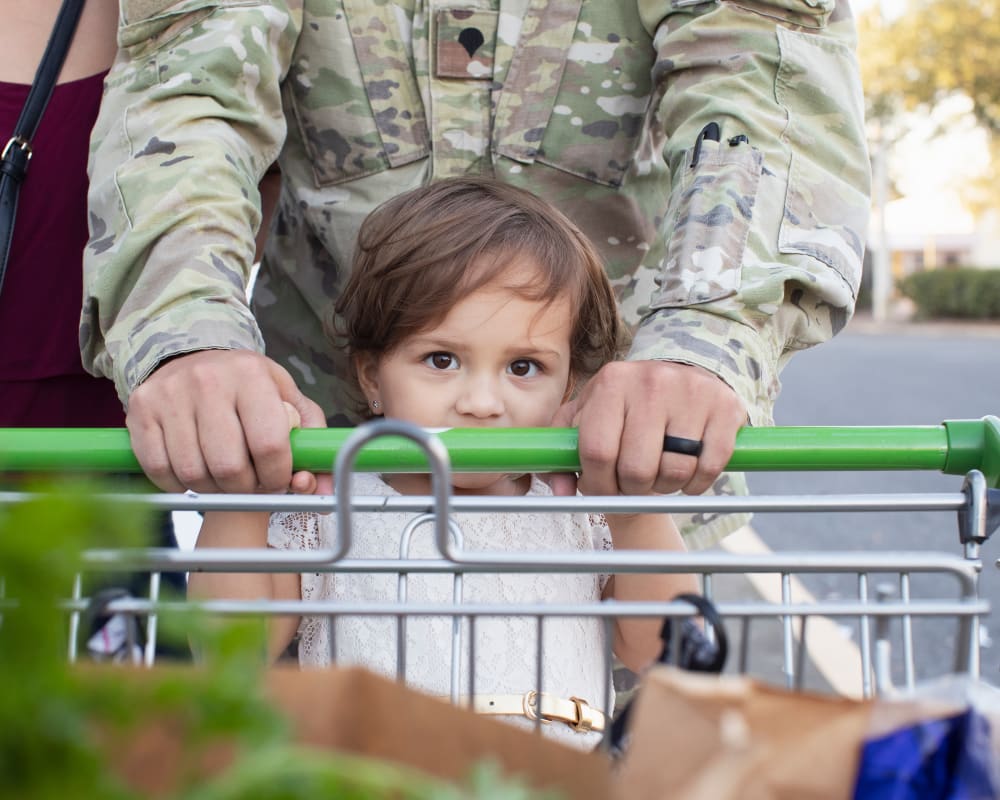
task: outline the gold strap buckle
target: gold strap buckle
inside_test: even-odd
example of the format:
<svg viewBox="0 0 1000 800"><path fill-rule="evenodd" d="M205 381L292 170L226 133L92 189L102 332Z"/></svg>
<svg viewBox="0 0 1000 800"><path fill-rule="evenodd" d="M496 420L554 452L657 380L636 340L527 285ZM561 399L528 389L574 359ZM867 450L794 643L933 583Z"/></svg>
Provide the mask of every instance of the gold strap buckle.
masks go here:
<svg viewBox="0 0 1000 800"><path fill-rule="evenodd" d="M540 710L539 696L538 692L534 690L530 690L524 694L522 701L524 716L533 721L540 719L543 724L549 724L552 720L552 716Z"/></svg>
<svg viewBox="0 0 1000 800"><path fill-rule="evenodd" d="M569 722L571 728L579 732L588 732L594 730L599 725L599 730L603 730L603 721L602 716L591 707L587 701L581 698L573 696L569 698L575 705L577 718L575 722Z"/></svg>
<svg viewBox="0 0 1000 800"><path fill-rule="evenodd" d="M568 702L562 699L539 694L533 690L525 693L522 700L524 716L533 721L540 719L542 723L561 722L578 732L604 731L604 715L580 697L571 697Z"/></svg>

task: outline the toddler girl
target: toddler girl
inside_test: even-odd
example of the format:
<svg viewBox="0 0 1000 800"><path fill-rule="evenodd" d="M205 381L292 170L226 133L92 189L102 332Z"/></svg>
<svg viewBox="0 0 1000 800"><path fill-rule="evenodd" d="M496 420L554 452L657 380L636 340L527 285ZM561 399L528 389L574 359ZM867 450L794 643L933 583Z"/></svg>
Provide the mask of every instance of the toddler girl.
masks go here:
<svg viewBox="0 0 1000 800"><path fill-rule="evenodd" d="M336 306L334 346L348 347L369 416L395 418L426 427L544 427L585 380L620 352L623 336L612 289L592 245L565 216L530 193L492 180L459 178L441 181L396 197L375 210L361 228L351 277ZM454 513L466 549L530 553L605 550L683 550L683 542L668 514L643 514L519 513ZM606 676L604 624L597 618L547 618L544 624L542 716L556 720L545 731L580 745L594 744L603 726ZM575 604L601 601L667 600L698 587L690 575L533 573L472 574L464 575L465 603ZM534 619L485 617L475 622L475 708L530 726L539 704L535 694L537 631ZM329 665L332 634L338 664L356 663L390 676L395 675L397 621L391 617L277 619L270 630L272 655L282 652L298 631L300 664ZM201 597L298 599L389 603L397 598L396 575L342 573L245 575L201 573L190 576L191 593ZM334 516L298 513L209 512L205 517L197 547L264 547L309 550L331 547L336 535ZM411 686L443 697L450 692L451 619L414 617L406 623L406 679ZM412 513L355 513L350 559L391 559L399 556L401 534ZM660 652L658 620L618 619L613 626L613 651L626 666L638 672ZM535 475L454 473L450 490L456 495L549 496L549 487ZM351 487L356 496L430 495L429 474L356 474ZM408 601L446 603L452 601L452 576L412 574L408 581ZM411 557L439 558L428 525L414 535ZM463 645L460 688L468 686L468 638Z"/></svg>

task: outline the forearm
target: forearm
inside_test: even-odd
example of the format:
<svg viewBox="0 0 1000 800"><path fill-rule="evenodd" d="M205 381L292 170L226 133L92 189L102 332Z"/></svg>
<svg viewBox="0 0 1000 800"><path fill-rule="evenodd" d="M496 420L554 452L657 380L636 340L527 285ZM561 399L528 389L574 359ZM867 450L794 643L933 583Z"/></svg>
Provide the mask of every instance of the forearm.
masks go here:
<svg viewBox="0 0 1000 800"><path fill-rule="evenodd" d="M192 572L188 577L188 598L202 600L295 600L300 599L299 578L298 574L268 573ZM268 514L260 512L206 512L196 544L196 550L221 549L263 549L267 547ZM268 650L272 659L276 658L284 651L298 627L298 617L276 617L269 620Z"/></svg>
<svg viewBox="0 0 1000 800"><path fill-rule="evenodd" d="M654 74L663 136L663 155L671 174L671 201L663 223L665 250L662 275L629 356L634 359L665 358L706 367L732 386L744 401L755 424L769 423L780 369L790 353L828 339L845 325L853 310L867 228L870 179L859 72L854 53L854 27L848 4L842 0L829 18L803 1L798 14L768 1L704 3L675 10L653 0L639 3L659 54ZM718 141L704 140L696 164L695 143L708 123L719 125Z"/></svg>
<svg viewBox="0 0 1000 800"><path fill-rule="evenodd" d="M262 549L267 547L267 526L268 514L264 512L206 512L196 543L196 550L221 549ZM270 574L262 573L194 572L190 574L188 584L188 595L193 598L204 599L236 599L243 600L274 599L275 593Z"/></svg>
<svg viewBox="0 0 1000 800"><path fill-rule="evenodd" d="M207 19L197 11L182 15L167 10L148 18L128 19L133 4L122 2L127 24L118 31L122 47L109 76L101 113L92 135L90 207L91 239L85 253L84 308L81 331L84 364L93 371L113 378L123 399L165 358L198 349L229 348L264 349L247 303L246 286L254 256L254 235L260 223L259 180L277 155L286 133L279 88L298 28L282 2L239 5L220 9ZM221 43L218 38L222 18L231 34Z"/></svg>
<svg viewBox="0 0 1000 800"><path fill-rule="evenodd" d="M636 514L632 515L609 515L607 519L612 533L615 550L627 550L669 552L684 552L686 548L673 520L667 514ZM698 580L690 573L620 573L613 575L604 595L620 602L671 601L678 593L699 592ZM621 618L615 623L614 650L619 659L632 671L640 671L656 659L662 647L660 639L661 618Z"/></svg>

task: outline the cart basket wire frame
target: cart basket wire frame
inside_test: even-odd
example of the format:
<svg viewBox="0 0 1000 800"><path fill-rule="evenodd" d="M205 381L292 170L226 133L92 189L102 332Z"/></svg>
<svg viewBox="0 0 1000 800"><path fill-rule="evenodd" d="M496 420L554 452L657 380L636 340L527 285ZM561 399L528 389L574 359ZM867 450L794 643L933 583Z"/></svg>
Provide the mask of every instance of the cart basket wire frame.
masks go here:
<svg viewBox="0 0 1000 800"><path fill-rule="evenodd" d="M748 671L751 621L777 621L781 631L781 670L787 687L803 686L807 625L818 617L848 620L857 625L862 693L868 697L893 685L893 658L902 659L903 685L911 689L915 682L914 622L937 617L956 621L953 672L979 677L979 623L990 607L978 594L979 548L1000 524L1000 419L990 417L923 427L742 429L729 470L933 470L966 476L961 492L943 494L823 495L724 497L450 497L450 471L543 472L579 470L575 429L427 430L393 420L381 420L353 429L302 429L291 432L294 469L325 470L333 463L336 485L335 497L183 494L107 495L111 499L145 503L156 509L306 511L337 514L338 539L329 549L301 552L266 550L187 551L166 549L92 550L85 554L87 570L150 572L150 597L111 599L105 612L147 618L143 663L154 664L157 613L194 606L218 615L288 615L341 617L385 617L397 620L396 676L406 680L406 621L418 617L451 617L450 697L455 702L472 702L477 684L474 667L461 679L462 652L474 666L476 622L488 617L511 616L533 620L537 661L533 692L542 693L543 633L547 619L592 616L605 625L605 708L611 708L611 630L616 616L685 618L698 612L687 602L606 602L582 604L474 604L463 601L462 576L479 573L541 573L692 572L701 575L704 594L713 597L716 580L726 575L771 574L780 581L780 601L715 601L721 616L739 629L738 671ZM452 512L540 511L619 512L952 511L957 515L962 554L904 552L894 553L811 552L740 555L718 552L679 553L631 551L575 553L474 552L466 550ZM163 602L159 596L159 572L179 570L396 574L399 588L395 602L248 601ZM140 472L124 429L0 429L0 471L35 472ZM408 511L413 517L402 533L399 559L349 559L354 511ZM433 496L351 497L351 471L431 472ZM794 576L808 573L855 576L858 597L848 600L796 599ZM415 603L407 599L407 576L423 573L453 576L451 603ZM70 617L69 658L76 659L79 621L89 605L78 578L66 606ZM931 599L916 599L910 589L915 575L947 576L955 594L939 592ZM430 526L440 558L409 558L409 543L419 528ZM0 492L0 505L27 499L24 492Z"/></svg>

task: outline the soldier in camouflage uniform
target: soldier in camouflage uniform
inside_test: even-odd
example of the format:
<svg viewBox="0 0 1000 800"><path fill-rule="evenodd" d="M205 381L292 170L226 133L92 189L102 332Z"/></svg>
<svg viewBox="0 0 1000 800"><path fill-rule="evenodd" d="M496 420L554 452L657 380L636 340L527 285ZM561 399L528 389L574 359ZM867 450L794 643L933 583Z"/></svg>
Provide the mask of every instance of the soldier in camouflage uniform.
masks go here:
<svg viewBox="0 0 1000 800"><path fill-rule="evenodd" d="M311 397L333 425L347 424L356 402L346 358L329 356L321 318L346 281L356 230L369 211L392 194L450 175L486 174L531 190L567 213L600 249L635 337L627 364L610 364L554 422L578 425L587 492L705 491L728 461L740 424L769 425L782 365L792 353L828 339L849 320L858 288L868 212L869 172L852 16L846 0L452 0L121 0L120 49L93 138L90 239L81 335L85 364L114 379L128 409L133 445L149 475L166 489L242 490L286 487L292 472L280 399L296 404L306 424L323 424ZM261 211L258 180L277 159L283 187L250 308L245 298ZM705 441L701 457L660 454L660 432ZM702 520L690 543L705 545L733 524Z"/></svg>

